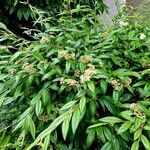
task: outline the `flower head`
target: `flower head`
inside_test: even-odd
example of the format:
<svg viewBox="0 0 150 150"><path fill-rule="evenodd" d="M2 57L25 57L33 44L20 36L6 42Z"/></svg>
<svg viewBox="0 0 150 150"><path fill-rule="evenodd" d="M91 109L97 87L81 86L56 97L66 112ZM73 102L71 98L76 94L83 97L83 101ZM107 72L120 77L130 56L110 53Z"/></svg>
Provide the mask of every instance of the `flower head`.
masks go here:
<svg viewBox="0 0 150 150"><path fill-rule="evenodd" d="M83 63L91 63L93 60L92 56L88 55L84 55L80 57L80 61Z"/></svg>
<svg viewBox="0 0 150 150"><path fill-rule="evenodd" d="M36 70L32 64L26 63L24 65L23 63L22 69L26 72L30 74L30 75L36 73Z"/></svg>
<svg viewBox="0 0 150 150"><path fill-rule="evenodd" d="M40 44L45 44L49 42L49 38L45 36L43 36L40 41Z"/></svg>
<svg viewBox="0 0 150 150"><path fill-rule="evenodd" d="M120 27L128 26L130 24L128 22L120 21L119 24Z"/></svg>
<svg viewBox="0 0 150 150"><path fill-rule="evenodd" d="M146 35L142 33L140 36L140 40L144 40L146 37Z"/></svg>
<svg viewBox="0 0 150 150"><path fill-rule="evenodd" d="M59 50L58 55L59 60L60 58L69 59L75 59L75 53L69 53L68 51L64 50L61 51L60 52Z"/></svg>
<svg viewBox="0 0 150 150"><path fill-rule="evenodd" d="M83 83L90 80L91 76L95 74L96 74L95 67L94 65L90 64L87 65L88 67L80 77L80 82Z"/></svg>

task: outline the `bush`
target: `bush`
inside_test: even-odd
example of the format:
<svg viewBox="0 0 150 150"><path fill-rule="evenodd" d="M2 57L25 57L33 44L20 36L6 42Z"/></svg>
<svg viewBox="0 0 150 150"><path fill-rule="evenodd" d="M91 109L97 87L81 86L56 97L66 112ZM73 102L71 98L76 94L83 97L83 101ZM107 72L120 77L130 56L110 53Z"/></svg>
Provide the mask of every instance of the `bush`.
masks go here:
<svg viewBox="0 0 150 150"><path fill-rule="evenodd" d="M118 150L133 149L131 150L142 149L150 149L149 139L150 133L150 112L149 108L150 86L149 78L150 70L150 58L149 44L150 28L144 28L139 24L129 19L120 20L106 32L99 23L99 18L91 12L86 16L76 19L67 15L61 17L58 21L58 26L51 28L47 31L38 35L41 39L22 46L19 51L14 54L1 48L0 64L1 64L0 78L1 82L0 91L1 95L0 100L1 108L0 112L1 116L1 149L24 149L29 150L33 148L46 150L47 149L59 149L63 150L78 149L95 149L108 150L113 149Z"/></svg>
<svg viewBox="0 0 150 150"><path fill-rule="evenodd" d="M46 28L47 30L50 25L50 24L54 24L56 23L60 13L64 12L66 9L71 11L72 9L76 9L77 6L86 6L94 11L96 11L97 14L105 12L107 9L106 5L104 4L103 0L91 0L93 1L87 0L74 0L76 1L70 0L26 0L21 0L23 1L17 0L6 0L0 2L1 7L0 10L1 14L0 15L0 22L2 22L8 26L10 30L11 30L15 33L28 39L31 40L31 38L26 34L25 34L21 32L25 31L23 27L30 28L36 28L44 31ZM44 21L44 25L40 23ZM47 19L44 18L46 17Z"/></svg>

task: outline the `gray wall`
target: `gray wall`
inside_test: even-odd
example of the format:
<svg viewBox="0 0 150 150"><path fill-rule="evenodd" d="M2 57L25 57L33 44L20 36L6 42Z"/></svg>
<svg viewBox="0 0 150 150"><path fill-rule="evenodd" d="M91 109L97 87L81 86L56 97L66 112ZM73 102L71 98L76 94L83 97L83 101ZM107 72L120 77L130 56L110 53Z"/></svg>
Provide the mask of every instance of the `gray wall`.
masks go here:
<svg viewBox="0 0 150 150"><path fill-rule="evenodd" d="M142 3L140 2L144 0L104 0L104 3L108 6L109 10L108 9L109 13L110 14L106 14L106 13L101 16L102 23L106 25L109 25L112 21L113 17L117 14L117 11L119 7L120 6L126 2L126 4L127 4L133 7L134 8L138 7L138 6ZM116 5L117 4L119 5Z"/></svg>
<svg viewBox="0 0 150 150"><path fill-rule="evenodd" d="M133 7L138 7L141 3L142 0L126 0L127 4Z"/></svg>

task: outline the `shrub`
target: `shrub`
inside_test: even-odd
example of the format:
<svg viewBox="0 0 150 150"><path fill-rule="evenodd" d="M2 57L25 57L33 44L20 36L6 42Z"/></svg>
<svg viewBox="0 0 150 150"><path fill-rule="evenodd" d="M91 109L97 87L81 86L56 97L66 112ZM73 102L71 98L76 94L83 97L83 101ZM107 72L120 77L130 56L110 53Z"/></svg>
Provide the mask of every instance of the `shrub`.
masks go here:
<svg viewBox="0 0 150 150"><path fill-rule="evenodd" d="M54 24L56 23L60 13L64 12L68 8L71 12L71 9L76 9L77 6L86 6L94 11L96 11L97 14L105 12L107 9L106 5L104 4L103 0L91 0L93 1L87 0L74 0L76 1L70 0L22 0L24 1L16 0L4 0L6 1L1 1L0 4L2 6L0 9L1 14L0 15L0 22L6 23L9 28L10 29L17 34L27 38L27 40L31 38L25 34L21 33L25 30L21 28L23 27L30 28L33 26L36 28L45 30L49 27L50 23ZM41 25L41 21L43 21L45 25ZM48 19L43 18L43 16L47 18Z"/></svg>
<svg viewBox="0 0 150 150"><path fill-rule="evenodd" d="M29 150L33 148L46 150L47 149L96 149L107 150L111 149L120 150L130 149L134 150L141 149L150 149L149 139L150 133L150 112L149 108L150 86L149 78L150 70L150 58L149 44L150 28L144 28L139 24L129 19L120 20L106 32L99 23L98 17L91 12L86 16L76 19L68 15L60 17L58 21L58 26L50 28L47 32L37 35L42 38L37 41L31 42L21 47L19 51L14 54L10 53L1 48L0 65L1 63L0 80L0 91L1 95L0 100L1 108L0 112L1 116L1 135L0 139L1 143L1 149L24 149Z"/></svg>

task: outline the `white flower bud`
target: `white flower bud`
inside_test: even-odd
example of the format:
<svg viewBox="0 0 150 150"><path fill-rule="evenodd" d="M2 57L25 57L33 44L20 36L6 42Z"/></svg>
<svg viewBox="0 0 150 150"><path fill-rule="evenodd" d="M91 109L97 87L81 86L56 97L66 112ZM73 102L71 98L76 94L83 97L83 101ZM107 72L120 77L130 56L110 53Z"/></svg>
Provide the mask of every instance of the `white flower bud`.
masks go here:
<svg viewBox="0 0 150 150"><path fill-rule="evenodd" d="M120 27L128 26L130 24L127 22L120 21L119 24Z"/></svg>
<svg viewBox="0 0 150 150"><path fill-rule="evenodd" d="M144 40L146 37L146 35L142 33L140 36L140 40Z"/></svg>

